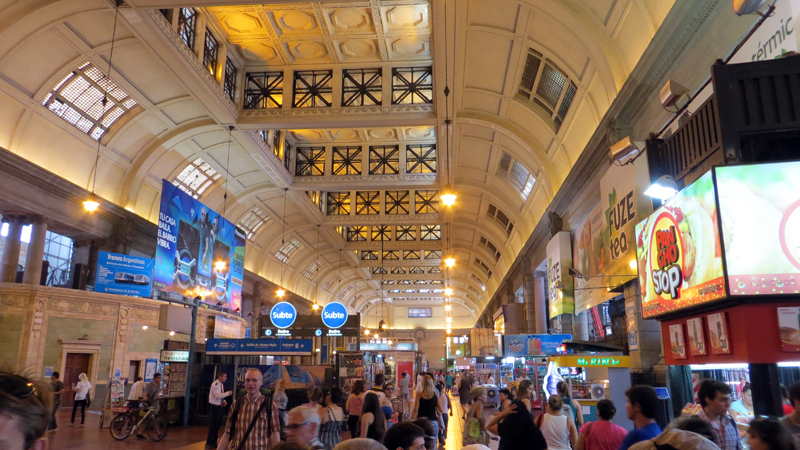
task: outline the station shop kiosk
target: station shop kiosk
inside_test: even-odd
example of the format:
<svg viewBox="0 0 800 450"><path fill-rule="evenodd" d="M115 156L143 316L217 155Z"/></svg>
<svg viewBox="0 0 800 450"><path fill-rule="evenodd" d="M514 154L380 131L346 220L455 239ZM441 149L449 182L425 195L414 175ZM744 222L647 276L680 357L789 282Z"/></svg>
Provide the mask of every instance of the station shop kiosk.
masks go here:
<svg viewBox="0 0 800 450"><path fill-rule="evenodd" d="M597 403L604 398L613 401L617 410L612 422L626 429L633 429L633 424L627 417L624 410L626 401L625 392L631 387L630 366L630 357L615 353L595 353L591 354L574 354L547 357L547 371L543 380L543 386L546 397L557 394L556 387L558 382L562 380L569 383L574 398L581 406L585 422L597 420Z"/></svg>

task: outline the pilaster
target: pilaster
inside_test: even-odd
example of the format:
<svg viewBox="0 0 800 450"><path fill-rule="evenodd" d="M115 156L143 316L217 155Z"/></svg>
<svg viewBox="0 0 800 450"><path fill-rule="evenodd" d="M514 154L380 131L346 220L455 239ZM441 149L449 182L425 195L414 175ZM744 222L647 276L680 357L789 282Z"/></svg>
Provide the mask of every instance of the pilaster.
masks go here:
<svg viewBox="0 0 800 450"><path fill-rule="evenodd" d="M40 284L43 261L44 250L48 225L47 218L40 216L30 216L29 220L32 225L32 229L23 278L23 284L32 284L36 285Z"/></svg>

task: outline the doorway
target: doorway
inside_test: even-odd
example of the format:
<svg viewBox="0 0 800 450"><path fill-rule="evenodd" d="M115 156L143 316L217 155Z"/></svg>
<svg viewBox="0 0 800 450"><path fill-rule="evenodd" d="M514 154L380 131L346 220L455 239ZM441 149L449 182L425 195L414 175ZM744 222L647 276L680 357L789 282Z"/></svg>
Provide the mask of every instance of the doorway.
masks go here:
<svg viewBox="0 0 800 450"><path fill-rule="evenodd" d="M89 377L90 369L90 364L91 354L71 353L67 353L64 372L62 379L64 383L66 392L62 396L62 406L72 406L75 397L73 386L80 381L79 376L82 373L86 373Z"/></svg>
<svg viewBox="0 0 800 450"><path fill-rule="evenodd" d="M142 362L138 361L130 361L129 364L129 370L128 377L129 383L133 383L139 375L140 363Z"/></svg>

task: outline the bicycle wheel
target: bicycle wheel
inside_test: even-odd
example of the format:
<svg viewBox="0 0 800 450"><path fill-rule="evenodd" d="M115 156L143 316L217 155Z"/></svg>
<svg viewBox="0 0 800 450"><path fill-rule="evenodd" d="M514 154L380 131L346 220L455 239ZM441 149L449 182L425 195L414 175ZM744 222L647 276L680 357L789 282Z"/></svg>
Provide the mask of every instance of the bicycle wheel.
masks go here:
<svg viewBox="0 0 800 450"><path fill-rule="evenodd" d="M157 442L164 439L167 433L167 424L163 418L157 416L151 419L147 429L148 435L150 439Z"/></svg>
<svg viewBox="0 0 800 450"><path fill-rule="evenodd" d="M133 427L133 423L129 414L122 414L118 414L111 422L110 427L110 431L113 438L120 441L125 439L130 436Z"/></svg>

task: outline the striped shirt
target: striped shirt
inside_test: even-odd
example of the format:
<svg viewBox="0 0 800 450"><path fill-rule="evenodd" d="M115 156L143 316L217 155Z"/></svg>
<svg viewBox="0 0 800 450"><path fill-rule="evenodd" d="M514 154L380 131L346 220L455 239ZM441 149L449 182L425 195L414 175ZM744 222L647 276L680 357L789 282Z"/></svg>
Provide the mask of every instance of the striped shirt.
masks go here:
<svg viewBox="0 0 800 450"><path fill-rule="evenodd" d="M230 436L228 449L232 450L237 450L256 413L263 403L265 396L261 395L255 400L250 400L249 396L246 395L235 401L231 411L236 411L236 401L243 401L238 413L235 430L235 436ZM269 448L269 429L267 424L266 407L254 426L252 431L248 437L243 450L265 450ZM277 432L281 429L278 417L278 407L273 400L271 408L270 425L272 432ZM230 433L230 420L226 428L226 433Z"/></svg>
<svg viewBox="0 0 800 450"><path fill-rule="evenodd" d="M698 413L698 417L707 422L711 427L717 444L721 450L741 450L741 443L737 427L732 417L728 415L720 416L715 420L711 421L703 409Z"/></svg>

